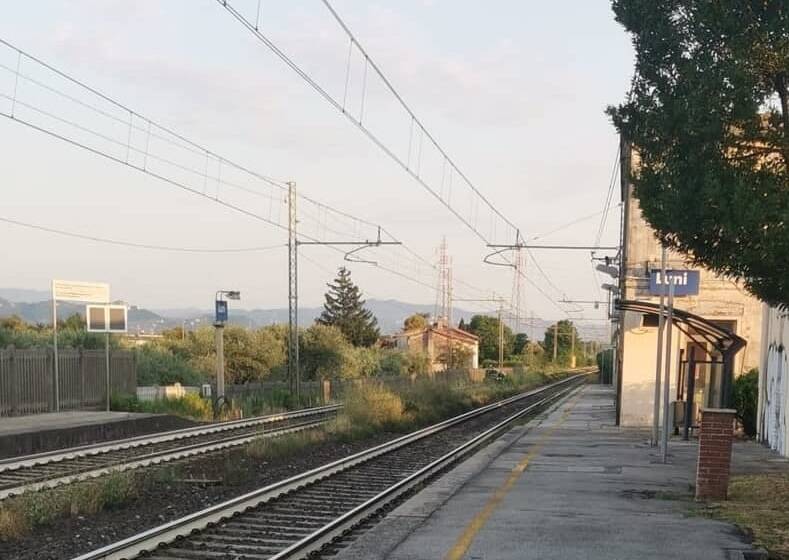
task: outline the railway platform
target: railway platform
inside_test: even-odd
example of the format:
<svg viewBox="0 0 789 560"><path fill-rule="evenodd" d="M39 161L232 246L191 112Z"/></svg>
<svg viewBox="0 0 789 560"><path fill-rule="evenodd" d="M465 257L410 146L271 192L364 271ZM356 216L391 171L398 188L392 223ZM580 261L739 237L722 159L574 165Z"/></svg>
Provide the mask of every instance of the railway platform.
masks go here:
<svg viewBox="0 0 789 560"><path fill-rule="evenodd" d="M694 482L697 448L695 443L672 441L669 465L661 464L657 451L648 445L646 432L617 428L614 423L614 396L612 388L586 384L581 390L527 424L516 427L405 502L336 556L343 560L444 560L613 559L722 559L749 558L750 545L731 524L688 514L693 504L691 487ZM734 470L765 462L770 452L754 444L736 447Z"/></svg>
<svg viewBox="0 0 789 560"><path fill-rule="evenodd" d="M0 459L105 441L193 426L193 422L169 415L142 413L95 411L66 411L55 413L49 413L12 417L4 417L0 419Z"/></svg>

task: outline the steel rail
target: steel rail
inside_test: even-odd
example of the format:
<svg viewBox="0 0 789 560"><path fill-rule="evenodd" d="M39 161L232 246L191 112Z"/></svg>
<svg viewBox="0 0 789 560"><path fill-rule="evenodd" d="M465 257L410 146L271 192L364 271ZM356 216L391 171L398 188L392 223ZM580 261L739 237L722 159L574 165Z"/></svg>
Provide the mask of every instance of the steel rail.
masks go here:
<svg viewBox="0 0 789 560"><path fill-rule="evenodd" d="M6 460L0 464L0 480L12 481L17 478L20 483L0 488L0 500L29 491L66 484L103 475L111 471L128 470L211 452L245 444L259 437L273 437L314 427L325 422L340 409L342 405L330 405L321 407L264 416L166 432L147 436L139 436L109 443L94 444ZM184 444L144 453L145 448L163 444L180 442ZM269 431L264 431L267 425L295 421L297 423L274 427ZM72 465L71 461L88 461L88 468ZM130 457L122 455L128 451L142 451ZM218 436L208 441L197 441L204 436ZM40 470L52 473L35 475ZM93 468L89 467L91 462L99 463Z"/></svg>
<svg viewBox="0 0 789 560"><path fill-rule="evenodd" d="M548 396L511 415L502 421L392 486L296 543L272 557L268 560L283 560L291 558L303 558L314 552L318 551L381 510L401 496L410 492L416 487L433 477L498 435L513 422L535 410L570 393L577 386L571 386L563 391Z"/></svg>
<svg viewBox="0 0 789 560"><path fill-rule="evenodd" d="M543 394L548 395L504 421L509 423L543 405L564 395L588 374L583 373L537 389L523 393L473 410L374 447L270 485L153 528L72 559L75 560L126 560L196 532L296 490L328 478L385 454L392 452L467 421L521 400ZM325 539L345 530L349 523L354 524L361 515L375 505L368 499L363 510L356 508L293 545L306 550L314 550L318 542L325 543ZM474 439L478 445L490 438L498 430L502 429L503 423L499 423ZM388 496L402 494L416 479L409 478L409 483L390 488L382 494ZM454 457L460 457L473 447L465 444L452 452ZM438 464L434 461L427 468L436 469ZM447 455L439 460L447 461ZM476 439L484 435L484 439Z"/></svg>
<svg viewBox="0 0 789 560"><path fill-rule="evenodd" d="M171 440L208 434L233 429L241 428L269 422L310 415L324 411L336 411L343 407L339 404L321 406L284 413L277 413L245 419L227 421L161 432L116 440L66 448L22 456L0 459L0 472L20 466L25 466L41 463L42 458L48 462L90 454L94 454L124 448L130 448L142 444L158 443Z"/></svg>

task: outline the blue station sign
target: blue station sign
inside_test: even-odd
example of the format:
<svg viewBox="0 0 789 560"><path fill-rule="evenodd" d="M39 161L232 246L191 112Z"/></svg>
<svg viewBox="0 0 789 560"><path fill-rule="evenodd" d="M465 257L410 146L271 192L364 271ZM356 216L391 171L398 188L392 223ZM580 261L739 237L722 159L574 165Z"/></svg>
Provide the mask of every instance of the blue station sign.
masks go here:
<svg viewBox="0 0 789 560"><path fill-rule="evenodd" d="M223 300L217 300L215 303L215 323L223 323L227 322L228 318L228 302Z"/></svg>
<svg viewBox="0 0 789 560"><path fill-rule="evenodd" d="M668 295L669 282L674 284L674 295L679 296L698 295L699 291L700 277L700 272L697 270L689 270L671 269L666 271L666 277L664 280L662 270L652 270L650 276L649 289L650 295L662 295L665 284L665 294Z"/></svg>

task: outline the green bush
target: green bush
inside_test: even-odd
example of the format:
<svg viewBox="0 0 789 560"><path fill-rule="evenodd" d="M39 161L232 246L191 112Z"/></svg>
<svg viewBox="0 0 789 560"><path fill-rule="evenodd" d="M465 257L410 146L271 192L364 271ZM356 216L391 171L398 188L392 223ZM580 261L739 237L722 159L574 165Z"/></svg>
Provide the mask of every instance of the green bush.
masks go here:
<svg viewBox="0 0 789 560"><path fill-rule="evenodd" d="M111 409L117 411L171 414L199 421L210 421L214 419L212 402L194 393L188 393L184 397L172 399L159 399L152 401L141 401L135 396L122 396L114 395L111 399Z"/></svg>
<svg viewBox="0 0 789 560"><path fill-rule="evenodd" d="M155 345L145 345L137 350L137 363L138 385L142 386L151 385L165 385L177 383L184 385L199 385L205 382L206 376L191 365L187 359Z"/></svg>
<svg viewBox="0 0 789 560"><path fill-rule="evenodd" d="M733 391L734 406L737 411L737 416L742 424L744 432L750 437L754 437L756 433L757 408L758 404L758 369L755 368L735 379Z"/></svg>

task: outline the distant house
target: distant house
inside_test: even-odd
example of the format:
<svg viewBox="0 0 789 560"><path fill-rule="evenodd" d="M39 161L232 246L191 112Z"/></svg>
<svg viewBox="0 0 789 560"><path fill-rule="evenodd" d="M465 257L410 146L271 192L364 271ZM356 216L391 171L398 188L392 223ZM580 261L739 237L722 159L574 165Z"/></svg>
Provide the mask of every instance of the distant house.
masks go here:
<svg viewBox="0 0 789 560"><path fill-rule="evenodd" d="M430 361L432 372L446 371L448 363L452 362L456 368L478 368L479 358L479 337L466 331L447 325L443 320L423 328L406 330L393 335L395 347L404 350L418 351L426 355Z"/></svg>

